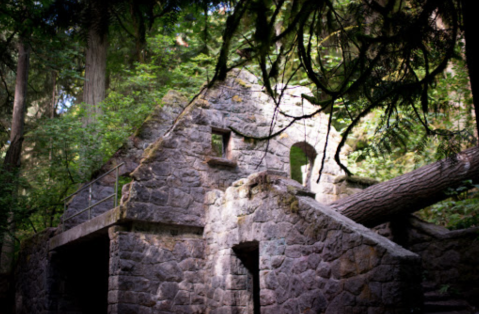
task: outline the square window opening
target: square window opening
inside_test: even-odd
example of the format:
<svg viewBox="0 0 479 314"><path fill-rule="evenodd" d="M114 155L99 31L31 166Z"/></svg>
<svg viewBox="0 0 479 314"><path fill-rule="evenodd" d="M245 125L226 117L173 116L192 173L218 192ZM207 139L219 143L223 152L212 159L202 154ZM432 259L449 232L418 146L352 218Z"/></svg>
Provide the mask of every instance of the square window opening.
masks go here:
<svg viewBox="0 0 479 314"><path fill-rule="evenodd" d="M222 132L213 130L212 133L211 139L212 151L213 157L225 158L229 158L228 147L230 137L230 133Z"/></svg>

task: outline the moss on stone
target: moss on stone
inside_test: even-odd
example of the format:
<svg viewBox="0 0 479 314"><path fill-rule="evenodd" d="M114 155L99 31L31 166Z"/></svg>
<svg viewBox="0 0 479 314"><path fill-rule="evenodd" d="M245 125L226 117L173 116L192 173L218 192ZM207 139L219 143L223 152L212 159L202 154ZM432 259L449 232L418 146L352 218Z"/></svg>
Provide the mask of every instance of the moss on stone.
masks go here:
<svg viewBox="0 0 479 314"><path fill-rule="evenodd" d="M169 90L162 99L162 104L160 104L161 107L167 105L165 106L169 106L173 107L176 106L185 107L188 102L188 101L187 97L182 94L181 92L173 90Z"/></svg>
<svg viewBox="0 0 479 314"><path fill-rule="evenodd" d="M237 95L233 96L232 100L239 103L240 102L242 102L242 98Z"/></svg>
<svg viewBox="0 0 479 314"><path fill-rule="evenodd" d="M296 196L290 193L285 194L281 195L280 196L278 200L278 205L281 206L285 206L287 207L287 211L293 213L298 213L299 209L299 202Z"/></svg>
<svg viewBox="0 0 479 314"><path fill-rule="evenodd" d="M161 110L162 105L158 105L154 110L154 112L147 117L141 125L141 126L136 129L133 135L135 137L140 137L148 123L154 120L154 116L157 111Z"/></svg>
<svg viewBox="0 0 479 314"><path fill-rule="evenodd" d="M251 88L252 86L252 85L239 78L236 78L235 81L237 83L241 86L245 88Z"/></svg>
<svg viewBox="0 0 479 314"><path fill-rule="evenodd" d="M204 108L208 108L212 105L208 102L208 100L201 98L202 99L197 99L194 103L200 107Z"/></svg>
<svg viewBox="0 0 479 314"><path fill-rule="evenodd" d="M155 153L158 151L163 147L163 138L160 138L155 142L147 147L144 151L143 157L144 157L143 161L146 162L154 161L153 160Z"/></svg>

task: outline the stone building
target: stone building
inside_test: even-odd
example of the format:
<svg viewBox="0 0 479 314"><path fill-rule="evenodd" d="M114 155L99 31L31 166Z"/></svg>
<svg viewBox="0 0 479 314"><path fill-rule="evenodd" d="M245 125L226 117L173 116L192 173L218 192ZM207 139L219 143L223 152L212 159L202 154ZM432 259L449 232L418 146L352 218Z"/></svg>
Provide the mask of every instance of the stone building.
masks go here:
<svg viewBox="0 0 479 314"><path fill-rule="evenodd" d="M91 198L85 188L70 201L63 225L57 229L49 229L24 242L16 274L16 313L307 313L421 313L423 309L422 265L420 256L331 210L327 204L357 188L349 189L343 174L332 158L339 136L333 129L326 146L327 117L318 113L310 119L294 121L292 117L315 112L316 108L300 97L309 90L294 86L286 91L279 107L275 106L251 74L237 70L231 72L226 81L202 92L189 104L181 95L170 91L164 102L103 168L102 173L120 164L119 175L132 181L123 186L120 204L115 207L113 201L106 201L91 210L77 215L83 209L115 192L113 171L93 184ZM463 280L466 285L479 276L471 262L473 258L464 258L471 276ZM426 239L423 245L418 245L419 234L416 227L414 242L420 252L426 252L433 241ZM267 136L293 123L286 131L266 141L257 141L251 137ZM304 157L302 162L290 162L292 148L300 149ZM451 246L449 250L459 262L464 254ZM436 266L439 272L451 267L447 261ZM317 183L322 160L325 168ZM298 174L293 181L290 177L294 169ZM443 283L430 281L437 286Z"/></svg>

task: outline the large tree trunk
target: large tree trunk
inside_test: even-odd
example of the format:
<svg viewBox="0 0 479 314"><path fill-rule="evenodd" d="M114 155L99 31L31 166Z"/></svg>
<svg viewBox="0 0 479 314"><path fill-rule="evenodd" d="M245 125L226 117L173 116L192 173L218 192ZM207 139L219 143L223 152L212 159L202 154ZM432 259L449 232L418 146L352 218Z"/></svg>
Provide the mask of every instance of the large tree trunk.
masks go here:
<svg viewBox="0 0 479 314"><path fill-rule="evenodd" d="M106 70L107 58L108 42L106 33L102 34L97 31L100 31L94 27L95 23L92 23L88 35L88 42L86 54L85 83L84 81L83 101L86 105L87 115L82 123L86 126L96 121L96 116L102 113L101 112L100 103L104 100L106 93Z"/></svg>
<svg viewBox="0 0 479 314"><path fill-rule="evenodd" d="M5 158L3 168L8 176L7 181L2 183L6 185L14 185L16 180L12 177L17 174L20 165L24 128L28 75L29 67L30 49L21 39L18 48L18 56L17 71L14 103L11 132L10 137L10 145ZM13 233L15 230L12 208L8 209L8 223L10 232L6 232L3 237L2 250L0 260L0 273L10 273L12 265L14 249L14 242ZM13 193L16 194L16 188L13 188ZM16 198L14 194L12 198L14 202Z"/></svg>
<svg viewBox="0 0 479 314"><path fill-rule="evenodd" d="M465 179L479 182L479 147L474 147L458 154L451 158L439 161L388 181L374 185L358 193L334 202L330 206L337 211L355 221L370 227L388 221L395 216L412 213L451 196L444 192L449 188L456 188L464 184Z"/></svg>
<svg viewBox="0 0 479 314"><path fill-rule="evenodd" d="M479 135L479 106L477 106L475 101L479 96L479 76L478 70L475 69L476 65L475 58L477 54L476 48L475 35L475 29L476 25L475 23L476 13L472 6L473 0L461 0L462 9L463 23L464 27L465 47L466 61L468 69L470 81L475 113L476 125Z"/></svg>
<svg viewBox="0 0 479 314"><path fill-rule="evenodd" d="M109 22L108 7L108 1L89 0L88 4L90 21L88 32L86 55L85 77L83 95L83 101L85 108L85 116L82 121L84 127L94 127L88 129L89 134L84 141L80 153L79 168L84 180L88 180L91 172L100 167L102 159L99 153L99 138L94 138L101 136L96 129L95 123L102 112L100 104L105 98L106 94L106 72L108 44L108 26Z"/></svg>

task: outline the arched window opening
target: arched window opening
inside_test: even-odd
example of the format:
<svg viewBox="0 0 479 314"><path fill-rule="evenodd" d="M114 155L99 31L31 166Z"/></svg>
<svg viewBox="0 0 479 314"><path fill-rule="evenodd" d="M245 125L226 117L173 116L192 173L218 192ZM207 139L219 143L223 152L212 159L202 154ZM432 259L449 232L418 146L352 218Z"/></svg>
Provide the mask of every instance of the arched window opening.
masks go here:
<svg viewBox="0 0 479 314"><path fill-rule="evenodd" d="M291 178L295 180L310 190L310 185L312 170L314 163L317 154L314 148L309 144L305 142L295 143L291 148L290 153L290 170Z"/></svg>

